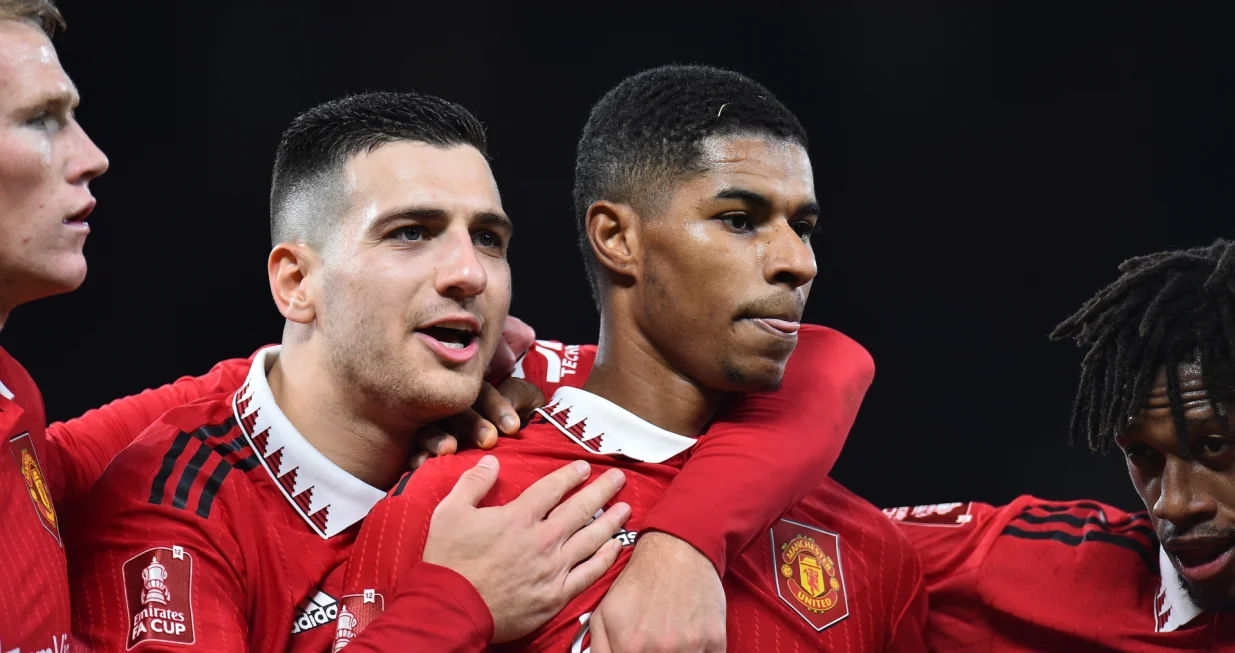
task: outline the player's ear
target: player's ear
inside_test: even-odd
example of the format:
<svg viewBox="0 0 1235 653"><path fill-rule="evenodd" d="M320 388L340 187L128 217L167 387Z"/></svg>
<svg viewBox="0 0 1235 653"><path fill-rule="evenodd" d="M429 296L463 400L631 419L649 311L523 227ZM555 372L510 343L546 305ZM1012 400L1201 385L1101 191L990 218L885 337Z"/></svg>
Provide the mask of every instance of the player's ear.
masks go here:
<svg viewBox="0 0 1235 653"><path fill-rule="evenodd" d="M285 243L277 244L272 250L268 259L268 275L271 292L279 311L287 320L302 324L309 324L316 318L311 281L311 273L320 266L320 256L310 247L303 243Z"/></svg>
<svg viewBox="0 0 1235 653"><path fill-rule="evenodd" d="M640 257L640 244L638 230L640 215L629 205L602 200L598 200L589 207L586 217L585 228L592 250L600 265L609 272L609 277L617 283L626 278L627 282L637 276Z"/></svg>

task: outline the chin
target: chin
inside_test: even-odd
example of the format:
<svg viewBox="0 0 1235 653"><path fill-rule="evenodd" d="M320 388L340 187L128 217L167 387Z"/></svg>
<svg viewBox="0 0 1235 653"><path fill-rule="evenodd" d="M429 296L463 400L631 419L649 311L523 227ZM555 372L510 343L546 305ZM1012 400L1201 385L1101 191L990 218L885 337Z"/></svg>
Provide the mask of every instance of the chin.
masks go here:
<svg viewBox="0 0 1235 653"><path fill-rule="evenodd" d="M481 376L446 370L441 370L423 376L419 385L425 390L422 400L444 418L460 413L473 405L478 397L482 382Z"/></svg>
<svg viewBox="0 0 1235 653"><path fill-rule="evenodd" d="M1229 578L1225 576L1203 585L1195 585L1184 581L1184 587L1185 591L1195 603L1207 612L1221 612L1230 613L1235 612L1235 578Z"/></svg>
<svg viewBox="0 0 1235 653"><path fill-rule="evenodd" d="M766 392L778 389L783 381L784 371L784 362L769 361L765 359L752 364L743 365L731 362L726 362L723 367L723 377L726 383L725 390L739 392Z"/></svg>

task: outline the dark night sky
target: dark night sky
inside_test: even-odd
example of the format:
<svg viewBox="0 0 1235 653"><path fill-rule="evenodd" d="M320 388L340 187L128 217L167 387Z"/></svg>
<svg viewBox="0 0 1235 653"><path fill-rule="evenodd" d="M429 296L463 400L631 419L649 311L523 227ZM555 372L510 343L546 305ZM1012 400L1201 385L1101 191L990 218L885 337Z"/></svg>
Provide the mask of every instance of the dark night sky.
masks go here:
<svg viewBox="0 0 1235 653"><path fill-rule="evenodd" d="M277 137L296 113L339 94L367 90L419 90L461 102L487 123L504 205L519 227L510 257L517 286L512 312L533 324L542 336L576 342L594 342L598 321L587 296L570 210L574 144L591 104L625 75L666 62L700 62L739 69L766 84L797 112L808 131L824 215L816 246L820 269L807 319L839 328L868 346L879 372L834 476L878 505L974 499L1002 502L1026 491L1050 498L1094 498L1133 508L1136 500L1117 457L1102 459L1064 443L1080 353L1071 345L1048 342L1044 334L1112 276L1127 256L1235 236L1235 87L1226 16L1178 5L1045 3L939 8L920 3L708 4L706 11L658 7L617 9L601 3L561 10L466 3L314 3L288 0L235 3L111 3L63 0L70 28L58 41L63 61L85 96L78 117L112 160L112 171L92 185L100 201L87 249L92 269L81 291L18 309L0 339L42 385L50 417L61 418L277 340L282 326L265 284L268 180Z"/></svg>

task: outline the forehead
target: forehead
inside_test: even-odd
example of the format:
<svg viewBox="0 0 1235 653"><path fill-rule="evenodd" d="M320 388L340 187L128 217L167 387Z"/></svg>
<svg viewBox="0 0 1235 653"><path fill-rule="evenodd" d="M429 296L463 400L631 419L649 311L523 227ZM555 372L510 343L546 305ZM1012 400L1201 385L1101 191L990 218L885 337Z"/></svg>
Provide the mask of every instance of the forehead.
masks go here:
<svg viewBox="0 0 1235 653"><path fill-rule="evenodd" d="M1140 410L1130 424L1124 436L1160 439L1174 439L1178 437L1172 412L1166 371L1165 367L1159 371L1145 397ZM1190 363L1181 365L1177 369L1179 392L1186 422L1203 422L1216 418L1217 414L1210 400L1200 365Z"/></svg>
<svg viewBox="0 0 1235 653"><path fill-rule="evenodd" d="M403 207L434 208L471 215L484 212L501 213L501 202L496 183L486 160L475 148L468 146L439 147L423 143L406 141L385 144L354 156L343 171L344 188L351 200L351 206L374 216Z"/></svg>
<svg viewBox="0 0 1235 653"><path fill-rule="evenodd" d="M712 136L701 142L701 166L704 170L700 186L718 189L735 186L757 191L770 198L796 202L814 200L813 170L806 150L798 144L782 139L753 136Z"/></svg>
<svg viewBox="0 0 1235 653"><path fill-rule="evenodd" d="M36 27L23 22L11 20L0 20L0 103L5 109L14 108L13 105L37 102L43 97L67 92L75 93L72 83L62 68L53 45L44 33Z"/></svg>

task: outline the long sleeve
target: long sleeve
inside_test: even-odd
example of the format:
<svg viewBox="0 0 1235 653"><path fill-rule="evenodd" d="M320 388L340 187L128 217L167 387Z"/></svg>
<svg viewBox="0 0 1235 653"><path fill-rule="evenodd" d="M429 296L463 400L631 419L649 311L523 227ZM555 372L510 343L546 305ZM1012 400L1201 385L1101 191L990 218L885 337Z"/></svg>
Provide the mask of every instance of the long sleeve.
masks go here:
<svg viewBox="0 0 1235 653"><path fill-rule="evenodd" d="M469 580L449 569L421 561L431 514L469 464L456 455L432 459L414 474L406 473L387 498L377 503L366 519L349 558L335 645L345 644L348 653L406 650L451 653L483 652L494 635L494 621L487 605Z"/></svg>
<svg viewBox="0 0 1235 653"><path fill-rule="evenodd" d="M835 330L803 324L796 351L788 362L782 387L774 392L735 396L729 406L722 411L695 448L688 462L650 515L648 530L660 531L686 541L710 559L723 577L729 562L791 506L798 502L828 474L840 453L874 373L874 361L860 344Z"/></svg>
<svg viewBox="0 0 1235 653"><path fill-rule="evenodd" d="M420 562L414 564L406 571L407 579L384 612L365 627L346 647L349 653L377 653L396 650L429 651L444 653L477 653L486 649L493 635L494 624L488 608L473 586L456 572L433 564ZM364 604L362 595L354 600Z"/></svg>
<svg viewBox="0 0 1235 653"><path fill-rule="evenodd" d="M84 501L79 536L71 539L69 554L74 632L87 650L105 653L128 651L202 651L236 653L250 650L250 594L244 583L247 556L244 547L222 516L252 506L251 497L234 498L232 484L223 483L209 518L171 504L171 500L152 503L149 499L151 478L164 456L141 443L125 451ZM291 623L290 615L277 621L281 627Z"/></svg>
<svg viewBox="0 0 1235 653"><path fill-rule="evenodd" d="M251 363L251 359L230 359L218 363L206 374L195 377L186 376L172 383L117 400L68 421L47 426L48 472L55 503L67 512L80 501L100 477L112 459L167 410L200 398L237 389L243 381Z"/></svg>

